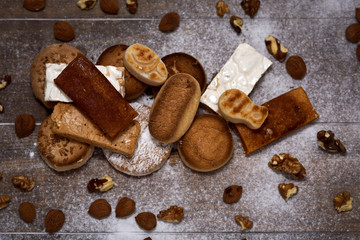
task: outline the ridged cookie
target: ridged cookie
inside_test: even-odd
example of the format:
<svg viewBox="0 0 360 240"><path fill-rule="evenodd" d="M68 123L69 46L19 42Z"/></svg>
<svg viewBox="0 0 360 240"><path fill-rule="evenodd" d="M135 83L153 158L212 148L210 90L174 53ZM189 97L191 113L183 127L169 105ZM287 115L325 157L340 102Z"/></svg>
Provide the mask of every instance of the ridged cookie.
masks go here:
<svg viewBox="0 0 360 240"><path fill-rule="evenodd" d="M146 46L141 44L136 43L128 47L125 52L124 59L124 65L127 70L138 79L143 82L149 85L154 86L159 86L163 84L166 80L168 76L168 72L165 65L158 55L152 50Z"/></svg>
<svg viewBox="0 0 360 240"><path fill-rule="evenodd" d="M59 64L62 63L69 64L81 51L69 45L65 44L54 44L47 47L40 52L35 58L31 66L30 73L30 78L33 92L36 98L38 98L47 108L52 109L57 102L44 101L45 93L45 86L46 78L45 80L46 72L46 68L45 63L55 63Z"/></svg>
<svg viewBox="0 0 360 240"><path fill-rule="evenodd" d="M150 135L148 125L149 121L150 107L139 103L131 103L132 107L140 114L134 119L140 123L141 129L140 136L138 140L137 146L132 157L127 157L123 155L112 152L108 150L103 149L104 155L114 168L121 172L125 173L129 175L138 176L142 176L150 174L155 171L161 168L170 155L172 148L172 144L165 144L161 143Z"/></svg>

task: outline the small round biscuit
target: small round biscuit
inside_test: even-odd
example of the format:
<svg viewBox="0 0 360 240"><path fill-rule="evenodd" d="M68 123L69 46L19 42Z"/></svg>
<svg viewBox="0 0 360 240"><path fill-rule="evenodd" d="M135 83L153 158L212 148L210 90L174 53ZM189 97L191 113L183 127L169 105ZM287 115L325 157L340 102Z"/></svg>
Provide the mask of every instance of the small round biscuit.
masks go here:
<svg viewBox="0 0 360 240"><path fill-rule="evenodd" d="M125 51L128 47L127 45L115 45L106 49L99 57L96 64L105 66L109 65L117 67L124 67L123 59ZM124 71L125 79L125 98L128 102L135 99L142 95L148 86L144 83L140 81L130 74L126 67Z"/></svg>
<svg viewBox="0 0 360 240"><path fill-rule="evenodd" d="M185 165L196 171L203 172L209 172L217 169L223 166L231 159L233 152L233 139L231 131L226 121L218 115L212 114L199 114L194 120L191 126L184 136L178 142L178 151L181 158Z"/></svg>
<svg viewBox="0 0 360 240"><path fill-rule="evenodd" d="M78 168L82 166L89 160L93 153L94 147L87 144L83 143L70 139L57 135L52 131L52 126L54 123L49 115L42 123L39 130L38 135L38 148L41 156L48 166L59 172L66 171Z"/></svg>
<svg viewBox="0 0 360 240"><path fill-rule="evenodd" d="M65 44L54 44L47 47L40 52L35 58L31 66L30 73L30 78L33 92L36 98L38 98L47 108L51 109L55 106L56 102L44 101L45 94L46 68L46 63L58 63L58 64L62 63L69 64L78 54L82 54L81 51L69 45Z"/></svg>
<svg viewBox="0 0 360 240"><path fill-rule="evenodd" d="M103 153L112 166L119 171L125 173L129 175L138 176L142 176L150 174L155 171L161 168L166 161L169 157L171 153L172 148L172 144L167 144L161 143L150 135L148 126L149 122L150 107L139 103L134 102L130 104L139 114L135 119L140 123L141 127L141 131L140 136L137 143L137 146L132 157L129 158L121 154L115 153L108 150L103 149Z"/></svg>

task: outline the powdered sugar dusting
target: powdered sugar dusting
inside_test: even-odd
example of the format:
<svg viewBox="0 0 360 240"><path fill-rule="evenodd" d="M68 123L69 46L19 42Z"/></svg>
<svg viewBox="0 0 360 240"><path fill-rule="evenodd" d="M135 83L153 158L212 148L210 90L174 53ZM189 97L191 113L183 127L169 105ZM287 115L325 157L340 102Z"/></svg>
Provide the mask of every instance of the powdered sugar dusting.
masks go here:
<svg viewBox="0 0 360 240"><path fill-rule="evenodd" d="M140 114L134 119L140 122L141 130L136 149L132 157L128 158L123 155L116 153L103 149L104 154L108 161L118 170L127 174L131 175L140 176L147 175L159 169L165 162L169 156L171 152L172 148L172 144L165 144L161 143L152 137L149 131L148 125L148 121L150 112L150 107L139 103L131 103L131 106Z"/></svg>

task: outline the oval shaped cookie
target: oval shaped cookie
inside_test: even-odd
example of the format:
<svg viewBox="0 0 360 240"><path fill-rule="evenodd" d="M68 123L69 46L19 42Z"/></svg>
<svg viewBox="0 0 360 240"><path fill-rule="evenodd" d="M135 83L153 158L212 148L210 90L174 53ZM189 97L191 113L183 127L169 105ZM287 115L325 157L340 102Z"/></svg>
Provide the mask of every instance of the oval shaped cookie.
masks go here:
<svg viewBox="0 0 360 240"><path fill-rule="evenodd" d="M50 102L44 100L45 94L45 86L46 78L45 80L46 67L46 63L58 63L58 64L62 63L69 64L78 54L82 54L81 51L69 45L65 44L54 44L47 47L40 52L35 58L31 66L30 73L30 78L33 92L36 98L40 100L47 108L52 109L57 102Z"/></svg>
<svg viewBox="0 0 360 240"><path fill-rule="evenodd" d="M128 47L125 52L124 59L124 65L127 70L138 79L143 82L149 85L154 86L159 86L163 84L166 80L168 76L168 73L165 65L157 54L152 50L146 46L138 43L137 43Z"/></svg>
<svg viewBox="0 0 360 240"><path fill-rule="evenodd" d="M233 152L233 137L226 121L220 116L213 114L199 114L194 120L191 126L184 136L180 140L177 145L179 154L184 164L188 167L196 171L203 172L207 172L215 170L223 166L231 159Z"/></svg>
<svg viewBox="0 0 360 240"><path fill-rule="evenodd" d="M82 166L89 160L93 153L94 147L87 144L63 137L52 132L52 127L55 123L51 120L51 116L48 116L42 123L38 132L38 148L41 156L48 166L52 168L57 171L66 171L78 168Z"/></svg>

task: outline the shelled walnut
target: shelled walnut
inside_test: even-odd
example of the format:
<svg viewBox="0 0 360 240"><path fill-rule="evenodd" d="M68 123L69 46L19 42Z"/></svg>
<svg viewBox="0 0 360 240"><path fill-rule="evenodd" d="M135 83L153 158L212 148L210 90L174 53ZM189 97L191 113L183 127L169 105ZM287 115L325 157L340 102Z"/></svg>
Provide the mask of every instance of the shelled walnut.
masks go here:
<svg viewBox="0 0 360 240"><path fill-rule="evenodd" d="M230 11L230 10L226 3L223 1L218 1L216 5L217 11L218 16L223 17L225 13L231 12Z"/></svg>
<svg viewBox="0 0 360 240"><path fill-rule="evenodd" d="M258 0L242 0L241 5L245 12L247 14L252 18L254 17L258 10L260 6L260 1Z"/></svg>
<svg viewBox="0 0 360 240"><path fill-rule="evenodd" d="M160 211L161 212L157 215L157 219L158 218L164 221L171 222L175 222L177 223L181 221L184 215L182 206L181 208L175 205L172 206L171 205L169 209Z"/></svg>
<svg viewBox="0 0 360 240"><path fill-rule="evenodd" d="M35 186L35 182L33 178L29 178L26 176L15 176L12 178L12 182L14 186L19 188L23 190L31 191L34 187Z"/></svg>
<svg viewBox="0 0 360 240"><path fill-rule="evenodd" d="M6 195L0 195L0 209L4 208L8 206L10 201L10 196Z"/></svg>
<svg viewBox="0 0 360 240"><path fill-rule="evenodd" d="M320 147L324 150L330 152L337 152L346 153L346 149L340 141L339 139L334 139L335 134L331 131L329 130L327 131L323 130L322 130L317 133L317 137L318 141L317 143L319 147Z"/></svg>
<svg viewBox="0 0 360 240"><path fill-rule="evenodd" d="M279 156L275 154L271 160L269 161L268 166L274 169L293 175L296 179L300 180L304 178L306 175L306 171L302 164L296 158L291 155L287 153L280 153Z"/></svg>
<svg viewBox="0 0 360 240"><path fill-rule="evenodd" d="M100 190L98 191L104 192L109 190L114 186L114 182L111 177L109 177L106 173L102 178L98 179L97 178L93 179L90 180L87 186L89 192L93 192L96 190Z"/></svg>
<svg viewBox="0 0 360 240"><path fill-rule="evenodd" d="M350 194L350 193L345 191L345 192L337 194L333 200L333 203L335 208L339 213L341 212L348 211L352 210L352 203L353 199Z"/></svg>
<svg viewBox="0 0 360 240"><path fill-rule="evenodd" d="M253 222L249 220L249 217L248 216L244 217L239 215L235 217L236 222L241 225L241 229L242 231L247 229L251 229L253 226Z"/></svg>
<svg viewBox="0 0 360 240"><path fill-rule="evenodd" d="M286 201L291 197L296 194L297 194L298 190L298 186L294 186L293 182L288 184L282 183L278 185L278 189L280 194Z"/></svg>

